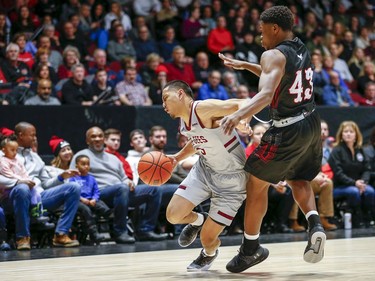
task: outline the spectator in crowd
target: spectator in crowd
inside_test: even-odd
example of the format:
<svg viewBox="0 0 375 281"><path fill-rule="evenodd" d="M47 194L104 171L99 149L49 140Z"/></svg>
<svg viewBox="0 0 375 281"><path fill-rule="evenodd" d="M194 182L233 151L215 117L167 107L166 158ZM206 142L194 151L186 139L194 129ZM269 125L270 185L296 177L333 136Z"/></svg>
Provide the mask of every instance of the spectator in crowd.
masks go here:
<svg viewBox="0 0 375 281"><path fill-rule="evenodd" d="M161 3L161 7L160 11L156 13L155 20L156 34L157 38L160 38L167 35L161 33L166 33L167 26L172 27L173 31L178 28L179 24L178 10L177 9L172 0L162 0ZM169 49L171 54L171 52L173 47ZM160 53L161 56L164 57L163 54ZM160 47L159 45L159 50L161 50ZM178 45L178 43L175 44Z"/></svg>
<svg viewBox="0 0 375 281"><path fill-rule="evenodd" d="M369 39L370 43L369 46L364 49L365 54L366 58L367 58L372 61L375 61L375 30L373 33L369 35Z"/></svg>
<svg viewBox="0 0 375 281"><path fill-rule="evenodd" d="M369 142L368 144L364 146L364 151L365 155L369 161L369 162L371 166L371 172L370 185L375 186L375 127L374 127L371 132Z"/></svg>
<svg viewBox="0 0 375 281"><path fill-rule="evenodd" d="M55 97L51 96L52 90L52 83L50 80L46 79L40 79L38 82L37 90L37 94L34 96L27 99L24 104L27 105L39 105L37 106L46 105L61 105L60 101Z"/></svg>
<svg viewBox="0 0 375 281"><path fill-rule="evenodd" d="M93 102L93 98L91 85L84 79L85 71L85 67L81 64L74 64L72 68L73 77L66 82L64 84L61 91L62 97L62 104L67 105L76 105L91 106Z"/></svg>
<svg viewBox="0 0 375 281"><path fill-rule="evenodd" d="M196 85L198 88L202 86L202 84L207 82L208 80L209 73L213 70L211 66L210 65L209 58L207 53L203 51L201 51L196 54L193 66L193 69L196 80Z"/></svg>
<svg viewBox="0 0 375 281"><path fill-rule="evenodd" d="M138 170L137 166L141 157L145 152L149 150L149 147L147 147L147 140L145 135L143 131L139 129L134 129L136 130L131 131L129 136L130 140L130 145L133 149L129 150L127 154L126 161L130 164L132 172L133 172L133 182L137 185L139 181L139 177Z"/></svg>
<svg viewBox="0 0 375 281"><path fill-rule="evenodd" d="M242 84L240 84L237 89L236 94L236 98L241 99L251 99L251 96L255 94L256 93L253 93L251 94L247 86Z"/></svg>
<svg viewBox="0 0 375 281"><path fill-rule="evenodd" d="M120 130L112 128L110 128L106 130L105 129L104 134L105 152L112 154L118 158L121 162L123 166L126 176L131 180L133 180L133 173L129 163L128 163L123 155L119 152L118 151L120 147L121 143L121 136L122 134Z"/></svg>
<svg viewBox="0 0 375 281"><path fill-rule="evenodd" d="M176 39L175 30L171 25L166 25L168 26L165 26L162 38L158 43L158 48L160 56L163 58L164 62L171 62L172 58L172 56L173 48L180 44L179 43ZM166 1L171 1L169 0L163 0Z"/></svg>
<svg viewBox="0 0 375 281"><path fill-rule="evenodd" d="M211 71L208 78L208 82L203 84L199 89L198 91L197 100L213 99L217 99L226 100L229 98L228 94L223 85L220 84L221 79L221 75L219 71L215 70L214 70L212 71Z"/></svg>
<svg viewBox="0 0 375 281"><path fill-rule="evenodd" d="M315 50L311 55L311 61L314 67L313 81L315 97L316 103L320 105L323 104L323 88L327 85L329 84L329 78L327 73L323 68L323 59L320 51L319 50Z"/></svg>
<svg viewBox="0 0 375 281"><path fill-rule="evenodd" d="M121 24L118 24L113 27L114 31L114 38L112 39L108 42L107 51L109 60L114 61L119 61L128 56L134 57L135 58L137 54L132 42L126 37L125 33L124 28Z"/></svg>
<svg viewBox="0 0 375 281"><path fill-rule="evenodd" d="M68 46L64 49L63 54L63 64L60 65L58 69L58 78L61 80L68 78L70 78L73 76L72 69L73 66L80 63L80 60L81 56L77 48L72 46Z"/></svg>
<svg viewBox="0 0 375 281"><path fill-rule="evenodd" d="M95 43L97 47L104 50L107 49L108 39L109 30L104 29L104 23L105 9L103 4L99 2L95 2L91 9L91 14L92 20L90 34L90 40ZM118 23L120 23L119 20Z"/></svg>
<svg viewBox="0 0 375 281"><path fill-rule="evenodd" d="M234 45L241 44L244 42L244 37L247 32L248 32L248 28L245 24L245 20L243 17L237 16L234 23L231 27L230 30L232 34Z"/></svg>
<svg viewBox="0 0 375 281"><path fill-rule="evenodd" d="M258 123L254 125L252 129L253 131L250 142L247 146L245 150L246 158L248 158L259 145L264 134L267 130L269 127L269 125L267 124L262 123Z"/></svg>
<svg viewBox="0 0 375 281"><path fill-rule="evenodd" d="M211 30L207 38L207 47L210 52L216 57L218 56L216 56L219 52L232 51L234 50L235 46L230 32L227 28L227 24L226 19L224 16L219 16L216 20L216 24L217 24L216 28Z"/></svg>
<svg viewBox="0 0 375 281"><path fill-rule="evenodd" d="M63 24L63 31L61 37L61 48L65 49L68 46L72 46L77 48L84 61L88 61L89 60L87 48L86 44L84 39L76 35L77 31L73 24L71 24L73 23L68 21Z"/></svg>
<svg viewBox="0 0 375 281"><path fill-rule="evenodd" d="M85 38L89 38L89 34L91 30L93 23L93 21L91 15L91 7L87 2L86 4L85 2L81 4L78 16L79 18L79 22L78 29L84 34Z"/></svg>
<svg viewBox="0 0 375 281"><path fill-rule="evenodd" d="M150 34L149 28L148 28L147 25L140 27L138 31L138 37L133 40L134 47L136 51L136 58L138 62L145 62L147 57L150 53L158 53L159 52L156 41L154 40Z"/></svg>
<svg viewBox="0 0 375 281"><path fill-rule="evenodd" d="M34 59L33 54L25 50L26 44L26 35L23 33L16 33L13 37L11 41L19 46L19 53L18 60L25 63L29 68L31 70L34 63Z"/></svg>
<svg viewBox="0 0 375 281"><path fill-rule="evenodd" d="M8 251L12 249L8 243L7 244L8 236L6 225L6 217L4 213L3 209L0 205L0 250L3 251Z"/></svg>
<svg viewBox="0 0 375 281"><path fill-rule="evenodd" d="M136 16L134 20L134 25L132 29L127 32L129 38L133 41L138 38L139 38L139 31L141 27L145 27L145 25L148 29L147 25L146 20L144 16ZM150 34L148 35L152 37L152 34Z"/></svg>
<svg viewBox="0 0 375 281"><path fill-rule="evenodd" d="M132 25L130 17L122 10L121 5L118 1L112 1L110 5L110 12L105 15L104 19L105 25L105 30L109 30L111 26L111 22L115 19L119 20L123 28L123 32L127 32L132 29Z"/></svg>
<svg viewBox="0 0 375 281"><path fill-rule="evenodd" d="M86 225L86 229L92 241L99 243L105 240L104 236L98 232L98 230L95 219L94 214L101 215L106 218L111 214L111 211L105 203L99 199L100 197L100 192L96 181L94 177L89 173L90 169L90 160L88 156L84 155L81 155L75 158L76 163L76 167L80 174L76 176L69 179L70 182L74 182L78 183L81 189L81 195L78 210L81 216L83 216Z"/></svg>
<svg viewBox="0 0 375 281"><path fill-rule="evenodd" d="M344 30L344 36L343 40L341 40L340 44L342 44L343 48L343 50L338 57L346 62L348 62L352 55L355 48L354 36L352 32L350 30L346 30L345 32Z"/></svg>
<svg viewBox="0 0 375 281"><path fill-rule="evenodd" d="M93 81L91 85L92 87L92 93L95 104L104 105L114 105L118 106L122 104L121 103L117 94L114 87L110 86L110 82L108 80L108 74L106 70L104 69L98 69L95 74L95 76Z"/></svg>
<svg viewBox="0 0 375 281"><path fill-rule="evenodd" d="M206 42L206 37L201 30L204 26L200 21L200 7L192 7L190 11L190 16L182 22L181 31L181 36L183 40L183 44L189 56L195 56L196 52L200 50L205 46Z"/></svg>
<svg viewBox="0 0 375 281"><path fill-rule="evenodd" d="M369 29L367 26L363 26L360 28L360 32L359 35L356 39L355 42L357 47L362 48L360 49L365 49L370 45L369 40Z"/></svg>
<svg viewBox="0 0 375 281"><path fill-rule="evenodd" d="M95 49L93 56L94 59L92 64L90 68L89 69L89 74L96 74L99 69L104 69L107 73L107 81L108 85L114 88L116 84L120 81L121 81L121 77L118 72L113 69L114 68L110 66L107 61L107 55L105 51L101 49Z"/></svg>
<svg viewBox="0 0 375 281"><path fill-rule="evenodd" d="M11 37L10 30L10 26L8 22L7 21L7 14L1 11L0 14L0 57L3 57L5 54L5 49L8 44L9 44L10 40L10 35Z"/></svg>
<svg viewBox="0 0 375 281"><path fill-rule="evenodd" d="M151 31L152 34L155 35L155 26L154 26L157 13L161 10L161 4L159 0L140 0L138 1L133 1L133 11L136 16L143 16L150 27Z"/></svg>
<svg viewBox="0 0 375 281"><path fill-rule="evenodd" d="M363 151L362 145L363 137L357 124L352 121L345 121L341 123L336 135L335 146L332 151L328 162L332 169L334 174L333 180L334 182L334 200L345 200L352 212L353 227L359 227L363 225L363 218L367 225L373 218L375 207L375 195L374 188L368 184L370 177L371 166Z"/></svg>
<svg viewBox="0 0 375 281"><path fill-rule="evenodd" d="M49 145L54 156L54 157L51 162L51 166L46 166L46 168L51 177L57 176L58 174L63 172L64 171L69 169L70 164L73 157L73 152L69 142L57 136L52 136L49 142Z"/></svg>
<svg viewBox="0 0 375 281"><path fill-rule="evenodd" d="M167 82L167 76L168 72L167 68L163 65L159 65L155 70L156 74L156 78L152 81L151 82L149 90L149 96L151 100L153 105L160 105L163 103L162 98L162 91Z"/></svg>
<svg viewBox="0 0 375 281"><path fill-rule="evenodd" d="M196 80L193 69L191 63L187 62L189 57L186 57L184 48L180 46L173 47L172 60L170 63L165 64L168 70L168 81L175 80L183 80L191 86L195 90L199 88L202 83Z"/></svg>
<svg viewBox="0 0 375 281"><path fill-rule="evenodd" d="M236 97L236 93L238 89L239 83L234 73L230 71L225 71L222 76L222 83L227 93L229 98L234 98Z"/></svg>
<svg viewBox="0 0 375 281"><path fill-rule="evenodd" d="M312 34L311 39L307 40L306 46L312 54L315 50L319 50L321 55L326 56L324 55L329 55L330 53L324 42L325 31L322 29L316 29Z"/></svg>
<svg viewBox="0 0 375 281"><path fill-rule="evenodd" d="M60 18L60 22L64 22L67 21L70 15L75 14L79 12L80 5L80 1L78 0L69 0L62 4Z"/></svg>
<svg viewBox="0 0 375 281"><path fill-rule="evenodd" d="M37 93L38 84L41 79L46 79L51 81L51 95L55 97L57 96L56 85L56 84L58 80L57 75L54 71L52 67L48 66L48 64L46 63L39 63L34 72L33 79L31 84L30 89L32 92Z"/></svg>
<svg viewBox="0 0 375 281"><path fill-rule="evenodd" d="M348 61L348 66L350 71L352 75L354 80L357 81L358 78L361 71L362 70L365 59L364 49L357 47L355 47L353 51L353 53L351 57Z"/></svg>
<svg viewBox="0 0 375 281"><path fill-rule="evenodd" d="M156 79L157 75L156 70L159 65L160 65L161 61L161 57L156 53L149 53L146 58L145 64L142 65L139 72L140 72L142 83L145 87L149 87L150 86L152 81Z"/></svg>
<svg viewBox="0 0 375 281"><path fill-rule="evenodd" d="M323 89L323 105L333 106L344 107L353 106L355 105L348 91L340 86L339 74L335 71L330 71L329 74L330 80L330 84L325 86Z"/></svg>
<svg viewBox="0 0 375 281"><path fill-rule="evenodd" d="M23 162L28 173L31 178L36 184L36 186L41 192L42 203L48 211L53 211L63 206L63 211L57 223L53 240L53 245L57 247L75 247L79 245L78 241L70 239L68 234L78 207L80 190L79 186L75 183L69 183L63 184L64 180L77 174L77 170L68 170L63 172L56 177L50 178L45 168L45 164L38 154L32 151L31 148L36 141L36 129L32 124L25 122L20 122L15 127L15 132L19 146L17 153L17 158ZM31 192L28 185L22 183L17 185L17 180L11 180L0 176L0 183L4 186L13 188L8 197L2 199L2 205L7 212L14 213L16 226L16 231L17 247L26 250L30 250L30 220L29 213Z"/></svg>
<svg viewBox="0 0 375 281"><path fill-rule="evenodd" d="M375 106L375 82L371 82L371 81L365 85L364 96L358 100L359 104L359 105L368 106Z"/></svg>
<svg viewBox="0 0 375 281"><path fill-rule="evenodd" d="M17 13L17 17L16 21L12 24L12 33L14 34L22 32L29 38L31 37L35 30L40 24L40 22L37 16L33 15L30 11L29 7L26 5L21 5L18 10Z"/></svg>
<svg viewBox="0 0 375 281"><path fill-rule="evenodd" d="M167 235L156 234L154 230L159 211L162 194L160 188L153 186L138 186L134 189L134 184L126 175L121 161L115 156L104 151L104 132L98 127L92 127L86 131L86 141L89 147L76 153L70 165L72 168L76 157L83 154L90 158L91 168L90 172L96 178L100 192L100 199L110 207L114 209L114 238L117 243L134 243L135 239L127 233L126 225L129 206L137 207L146 202L146 209L144 215L139 218L136 234L137 239L141 241L147 240L156 241L165 239Z"/></svg>
<svg viewBox="0 0 375 281"><path fill-rule="evenodd" d="M127 68L125 71L124 80L120 82L116 85L116 91L119 96L121 103L125 105L134 106L147 106L152 104L152 102L148 95L144 86L140 83L136 81L137 72L135 68Z"/></svg>
<svg viewBox="0 0 375 281"><path fill-rule="evenodd" d="M46 24L42 33L41 36L46 36L50 38L50 43L51 49L58 51L60 51L61 50L60 35L53 24Z"/></svg>
<svg viewBox="0 0 375 281"><path fill-rule="evenodd" d="M359 75L357 82L357 85L358 91L362 96L364 95L365 85L369 82L375 82L375 65L374 63L370 61L366 61L365 63L364 61L363 69Z"/></svg>
<svg viewBox="0 0 375 281"><path fill-rule="evenodd" d="M339 49L338 44L334 43L332 43L329 48L332 58L334 62L334 69L339 72L341 77L345 82L350 84L351 83L353 82L353 78L348 67L347 63L343 59L339 58Z"/></svg>
<svg viewBox="0 0 375 281"><path fill-rule="evenodd" d="M49 61L51 68L52 66L54 70L56 74L60 65L63 64L63 58L60 52L55 50L51 48L51 40L48 36L41 34L38 38L38 48L48 49L48 63Z"/></svg>
<svg viewBox="0 0 375 281"><path fill-rule="evenodd" d="M55 85L58 81L58 77L56 72L49 61L50 50L46 48L38 48L38 49L35 55L35 62L32 68L32 71L34 75L34 79L40 76L40 73L36 73L37 68L41 65L46 65L48 69L48 77ZM47 78L47 75L46 77L43 78ZM39 77L42 78L44 77Z"/></svg>

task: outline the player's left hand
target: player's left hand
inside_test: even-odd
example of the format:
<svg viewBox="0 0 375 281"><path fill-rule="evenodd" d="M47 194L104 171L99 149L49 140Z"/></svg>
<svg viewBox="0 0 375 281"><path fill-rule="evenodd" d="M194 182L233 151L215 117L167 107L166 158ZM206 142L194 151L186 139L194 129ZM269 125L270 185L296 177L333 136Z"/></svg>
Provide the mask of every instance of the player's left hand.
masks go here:
<svg viewBox="0 0 375 281"><path fill-rule="evenodd" d="M175 156L173 155L166 155L170 160L173 166L173 169L177 166L178 162Z"/></svg>
<svg viewBox="0 0 375 281"><path fill-rule="evenodd" d="M228 135L232 133L232 132L237 126L240 123L241 119L234 114L232 114L227 116L226 116L221 120L220 125L224 131L224 133Z"/></svg>

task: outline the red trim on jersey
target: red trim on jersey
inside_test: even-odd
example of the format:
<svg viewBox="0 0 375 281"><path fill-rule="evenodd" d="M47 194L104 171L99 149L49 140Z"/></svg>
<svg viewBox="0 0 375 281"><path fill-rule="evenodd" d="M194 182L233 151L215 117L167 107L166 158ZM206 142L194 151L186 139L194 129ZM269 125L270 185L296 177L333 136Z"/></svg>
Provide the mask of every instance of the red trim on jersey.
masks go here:
<svg viewBox="0 0 375 281"><path fill-rule="evenodd" d="M187 186L181 185L180 184L178 188L185 190L186 190Z"/></svg>
<svg viewBox="0 0 375 281"><path fill-rule="evenodd" d="M266 144L268 145L258 146L258 147L254 152L255 155L264 162L266 163L273 159L278 148L278 146L276 145L270 145Z"/></svg>
<svg viewBox="0 0 375 281"><path fill-rule="evenodd" d="M222 212L223 211L218 211L218 214L222 216L227 219L232 220L234 219L234 217Z"/></svg>
<svg viewBox="0 0 375 281"><path fill-rule="evenodd" d="M195 108L194 106L194 111L198 121L201 127L201 128L205 128L205 127L201 121L196 111L196 108L199 102L197 102Z"/></svg>
<svg viewBox="0 0 375 281"><path fill-rule="evenodd" d="M272 100L271 104L271 108L277 108L278 104L278 101L280 93L280 85L281 81L275 91L275 93Z"/></svg>
<svg viewBox="0 0 375 281"><path fill-rule="evenodd" d="M235 135L232 139L225 144L224 145L225 149L226 148L236 140L236 136Z"/></svg>

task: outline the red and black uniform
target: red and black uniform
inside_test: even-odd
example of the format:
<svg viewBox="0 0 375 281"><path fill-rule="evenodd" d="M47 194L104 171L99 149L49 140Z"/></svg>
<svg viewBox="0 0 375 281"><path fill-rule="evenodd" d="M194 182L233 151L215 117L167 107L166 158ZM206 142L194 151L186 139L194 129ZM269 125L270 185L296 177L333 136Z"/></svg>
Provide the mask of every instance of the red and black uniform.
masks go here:
<svg viewBox="0 0 375 281"><path fill-rule="evenodd" d="M322 155L322 150L320 138L320 118L315 109L312 77L313 79L313 72L310 55L307 49L300 39L297 38L281 42L275 49L279 50L286 57L285 73L280 82L274 94L270 107L270 117L275 121L270 128L263 136L260 144L250 156L247 161L244 169L257 177L268 182L277 183L281 180L306 180L310 181L317 175L320 170Z"/></svg>

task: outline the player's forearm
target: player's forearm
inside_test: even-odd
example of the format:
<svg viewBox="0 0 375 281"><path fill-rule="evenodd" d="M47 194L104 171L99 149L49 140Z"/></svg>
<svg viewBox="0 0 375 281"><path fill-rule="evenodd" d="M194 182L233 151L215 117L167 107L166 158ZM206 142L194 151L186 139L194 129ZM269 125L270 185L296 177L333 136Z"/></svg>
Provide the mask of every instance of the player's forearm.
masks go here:
<svg viewBox="0 0 375 281"><path fill-rule="evenodd" d="M181 150L174 155L174 156L178 162L179 162L196 153L196 152L190 140Z"/></svg>
<svg viewBox="0 0 375 281"><path fill-rule="evenodd" d="M252 98L247 105L241 108L237 111L237 115L239 116L241 120L246 118L250 118L254 115L261 111L264 108L270 104L272 100L272 96L270 95L262 94L264 93L260 92Z"/></svg>
<svg viewBox="0 0 375 281"><path fill-rule="evenodd" d="M259 77L261 75L262 69L261 65L247 62L245 62L244 61L243 66L244 69L249 71L253 73Z"/></svg>

